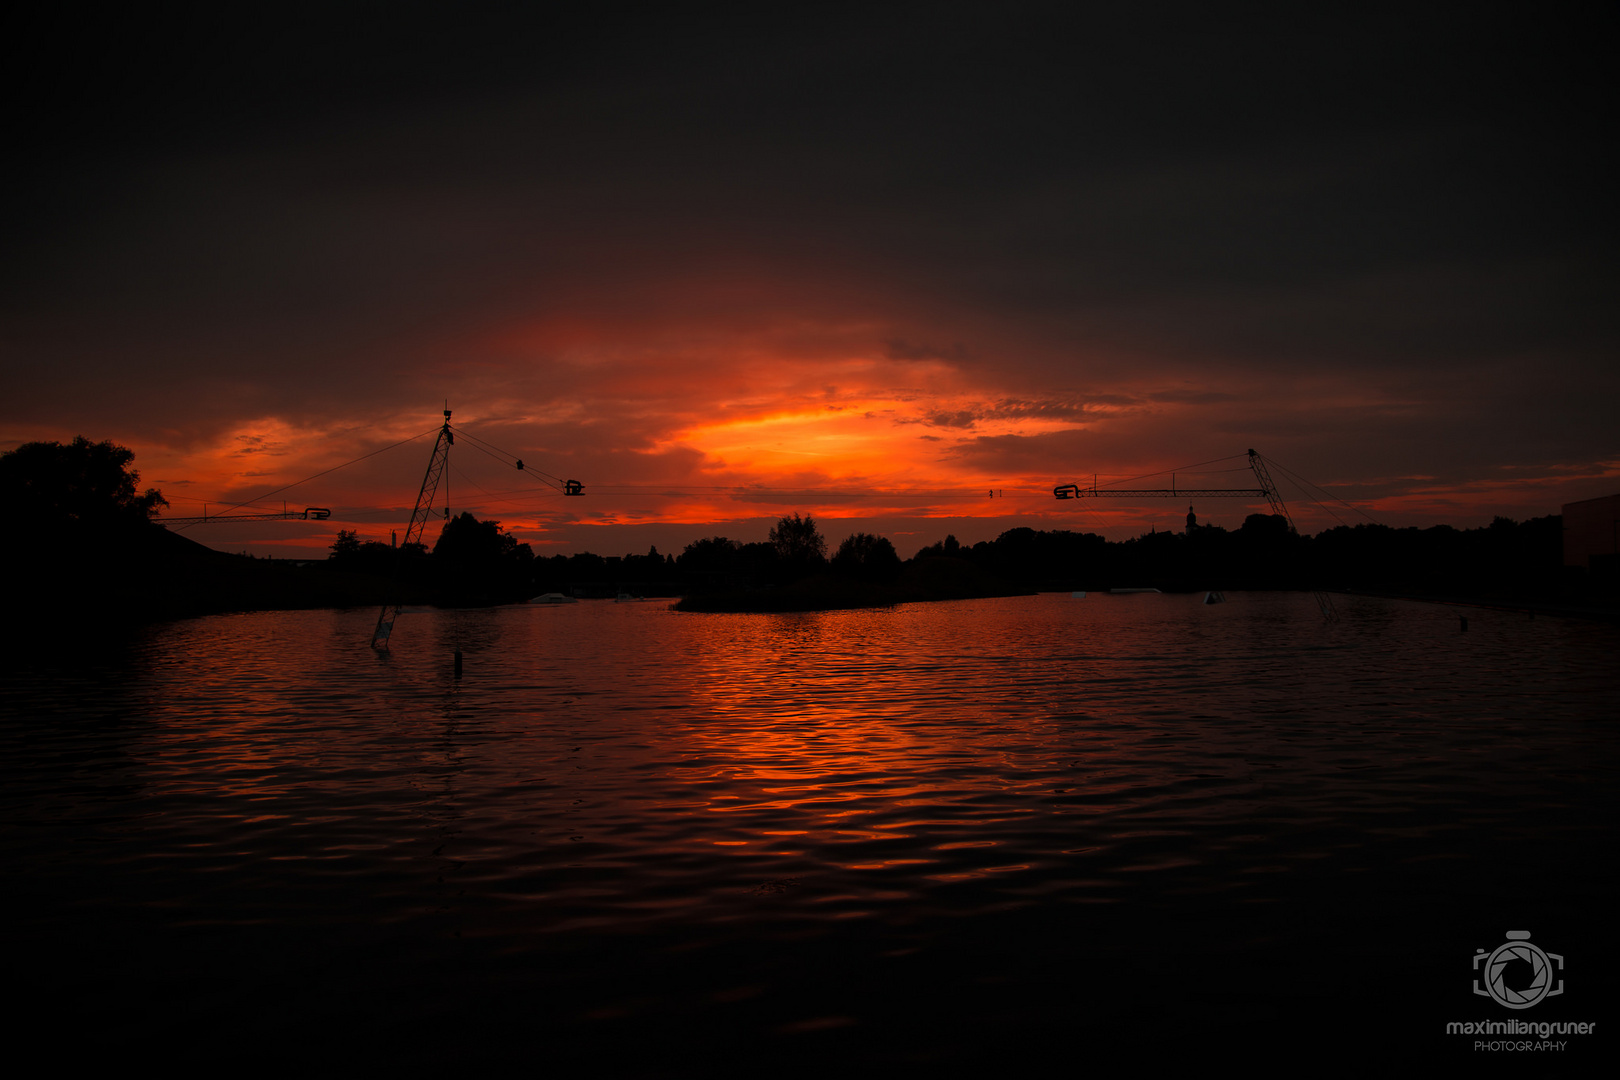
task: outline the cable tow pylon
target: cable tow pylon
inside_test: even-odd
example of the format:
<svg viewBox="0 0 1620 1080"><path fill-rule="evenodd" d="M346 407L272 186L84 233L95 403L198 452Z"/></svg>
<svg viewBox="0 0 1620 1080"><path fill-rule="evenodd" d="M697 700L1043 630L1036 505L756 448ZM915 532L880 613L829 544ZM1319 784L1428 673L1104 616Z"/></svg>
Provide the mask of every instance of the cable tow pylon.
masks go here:
<svg viewBox="0 0 1620 1080"><path fill-rule="evenodd" d="M454 441L450 423L451 411L446 407L444 411L444 422L439 432L405 537L403 551L414 543L420 543L441 480L448 465L449 451ZM384 605L380 612L371 643L374 649L387 651L394 623L402 607L398 602ZM447 518L449 513L447 505L445 512Z"/></svg>

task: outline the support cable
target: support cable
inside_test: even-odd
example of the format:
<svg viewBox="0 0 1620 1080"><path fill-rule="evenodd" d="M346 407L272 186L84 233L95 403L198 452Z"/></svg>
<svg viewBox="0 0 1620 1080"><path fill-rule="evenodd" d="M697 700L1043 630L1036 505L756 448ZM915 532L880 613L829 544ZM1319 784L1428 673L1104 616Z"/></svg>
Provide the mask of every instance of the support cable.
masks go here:
<svg viewBox="0 0 1620 1080"><path fill-rule="evenodd" d="M566 496L583 496L583 486L579 481L560 478L538 469L529 469L521 458L461 428L457 428L467 439L471 440L475 447L485 451L498 460L503 458L510 459L505 462L522 471L532 471L555 486L560 493Z"/></svg>
<svg viewBox="0 0 1620 1080"><path fill-rule="evenodd" d="M553 482L560 491L566 481L543 471L524 464L521 458L469 432L463 427L458 426L455 430L473 444L475 448L504 463L525 471L532 472Z"/></svg>
<svg viewBox="0 0 1620 1080"><path fill-rule="evenodd" d="M1329 491L1299 475L1273 459L1268 459L1270 463L1303 487L1307 486L1313 488L1334 501L1359 514L1375 524L1384 524L1353 504L1334 495Z"/></svg>
<svg viewBox="0 0 1620 1080"><path fill-rule="evenodd" d="M1153 477L1194 470L1203 466L1241 458L1245 455L1230 455L1225 457L1195 464L1162 470L1152 473L1117 479L1098 486L1102 487L1110 487L1120 484ZM1241 467L1235 469L1218 471L1244 471Z"/></svg>
<svg viewBox="0 0 1620 1080"><path fill-rule="evenodd" d="M226 508L221 513L228 513L232 510L247 506L313 480L424 437L438 429L431 429L369 453L344 463L327 469L300 480ZM181 526L179 532L190 526Z"/></svg>

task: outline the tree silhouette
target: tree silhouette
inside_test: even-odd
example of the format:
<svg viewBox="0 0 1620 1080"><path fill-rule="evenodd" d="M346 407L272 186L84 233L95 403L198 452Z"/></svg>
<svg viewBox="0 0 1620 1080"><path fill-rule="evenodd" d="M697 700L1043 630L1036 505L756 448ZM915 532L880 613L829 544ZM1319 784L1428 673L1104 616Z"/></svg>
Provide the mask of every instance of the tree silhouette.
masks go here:
<svg viewBox="0 0 1620 1080"><path fill-rule="evenodd" d="M39 530L124 528L146 524L159 507L169 504L155 488L137 494L139 473L129 468L134 452L108 441L93 443L79 435L67 446L54 442L32 442L0 456L0 494L6 505Z"/></svg>
<svg viewBox="0 0 1620 1080"><path fill-rule="evenodd" d="M500 522L495 520L478 520L470 513L464 512L445 523L433 550L433 558L479 563L496 562L516 558L519 545L516 539L500 528Z"/></svg>
<svg viewBox="0 0 1620 1080"><path fill-rule="evenodd" d="M790 579L804 576L821 568L826 563L826 542L820 533L813 516L807 514L802 518L795 512L791 517L785 516L769 532L769 543L776 553L779 567Z"/></svg>
<svg viewBox="0 0 1620 1080"><path fill-rule="evenodd" d="M826 556L826 544L813 517L807 514L802 519L796 512L790 517L784 516L769 532L769 542L775 549L780 559L787 562L812 562L824 560Z"/></svg>
<svg viewBox="0 0 1620 1080"><path fill-rule="evenodd" d="M335 541L330 546L330 559L340 562L350 562L359 556L362 544L356 531L350 530L340 530Z"/></svg>
<svg viewBox="0 0 1620 1080"><path fill-rule="evenodd" d="M902 564L891 542L886 538L864 533L856 533L844 539L832 560L832 567L837 572L865 580L881 581L894 579L900 573Z"/></svg>
<svg viewBox="0 0 1620 1080"><path fill-rule="evenodd" d="M697 540L687 545L676 563L684 573L712 573L733 572L739 565L739 552L742 546L739 542L724 537L716 536Z"/></svg>
<svg viewBox="0 0 1620 1080"><path fill-rule="evenodd" d="M384 576L402 575L408 578L419 579L424 578L426 547L420 543L412 543L396 547L390 543L362 539L357 531L340 530L335 541L330 545L328 561L332 568Z"/></svg>
<svg viewBox="0 0 1620 1080"><path fill-rule="evenodd" d="M446 522L431 554L445 585L468 600L485 601L523 598L532 582L533 553L528 544L520 544L494 520L481 521L466 511Z"/></svg>
<svg viewBox="0 0 1620 1080"><path fill-rule="evenodd" d="M163 600L142 587L143 581L170 575L165 593L192 587L202 578L189 563L179 572L175 562L190 542L150 522L150 516L166 502L156 490L139 491L132 451L109 442L94 443L80 435L69 444L33 441L0 456L0 498L16 517L12 527L0 532L0 556L12 570L7 603L30 614L29 620L10 620L7 633L23 626L68 625L66 612L83 613L84 605L94 604L99 617L124 618Z"/></svg>

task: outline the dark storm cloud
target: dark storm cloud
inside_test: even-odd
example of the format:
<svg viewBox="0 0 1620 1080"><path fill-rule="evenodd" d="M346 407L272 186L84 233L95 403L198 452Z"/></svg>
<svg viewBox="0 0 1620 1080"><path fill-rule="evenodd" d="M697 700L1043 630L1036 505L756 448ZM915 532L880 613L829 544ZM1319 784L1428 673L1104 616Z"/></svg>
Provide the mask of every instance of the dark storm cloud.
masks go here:
<svg viewBox="0 0 1620 1080"><path fill-rule="evenodd" d="M1099 406L1134 402L1138 399L1113 395L1100 395L1088 403L1069 399L1024 400L1009 399L953 410L929 410L917 416L896 416L890 421L897 425L925 424L933 427L969 429L982 422L1031 420L1080 422L1096 411Z"/></svg>
<svg viewBox="0 0 1620 1080"><path fill-rule="evenodd" d="M953 428L971 428L981 417L976 412L965 410L954 412L933 412L926 414L922 421L931 426Z"/></svg>
<svg viewBox="0 0 1620 1080"><path fill-rule="evenodd" d="M1025 400L1017 399L1001 399L985 412L986 418L1005 420L1031 419L1077 421L1084 419L1097 403L1066 399Z"/></svg>

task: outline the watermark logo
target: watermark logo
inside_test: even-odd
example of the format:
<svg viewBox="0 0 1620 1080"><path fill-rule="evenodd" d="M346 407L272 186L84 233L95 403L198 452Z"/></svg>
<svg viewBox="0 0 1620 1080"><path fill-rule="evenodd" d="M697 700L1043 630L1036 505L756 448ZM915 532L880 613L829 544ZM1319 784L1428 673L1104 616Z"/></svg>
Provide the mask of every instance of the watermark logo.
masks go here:
<svg viewBox="0 0 1620 1080"><path fill-rule="evenodd" d="M1509 1010L1525 1010L1538 1004L1545 998L1564 994L1564 956L1546 952L1531 942L1529 931L1508 931L1505 942L1490 952L1479 948L1473 958L1475 995L1488 997ZM1593 1036L1597 1025L1594 1021L1532 1020L1514 1017L1446 1022L1445 1034L1473 1037L1472 1049L1477 1052L1500 1053L1537 1052L1564 1052L1576 1043L1556 1036Z"/></svg>
<svg viewBox="0 0 1620 1080"><path fill-rule="evenodd" d="M1476 976L1473 986L1473 993L1480 996L1488 996L1504 1007L1517 1010L1531 1008L1547 997L1564 993L1563 969L1565 960L1562 955L1548 953L1529 941L1531 934L1527 931L1507 931L1505 942L1489 953L1479 948L1473 958L1473 968L1479 974L1483 965L1484 988ZM1559 975L1553 988L1555 965Z"/></svg>

